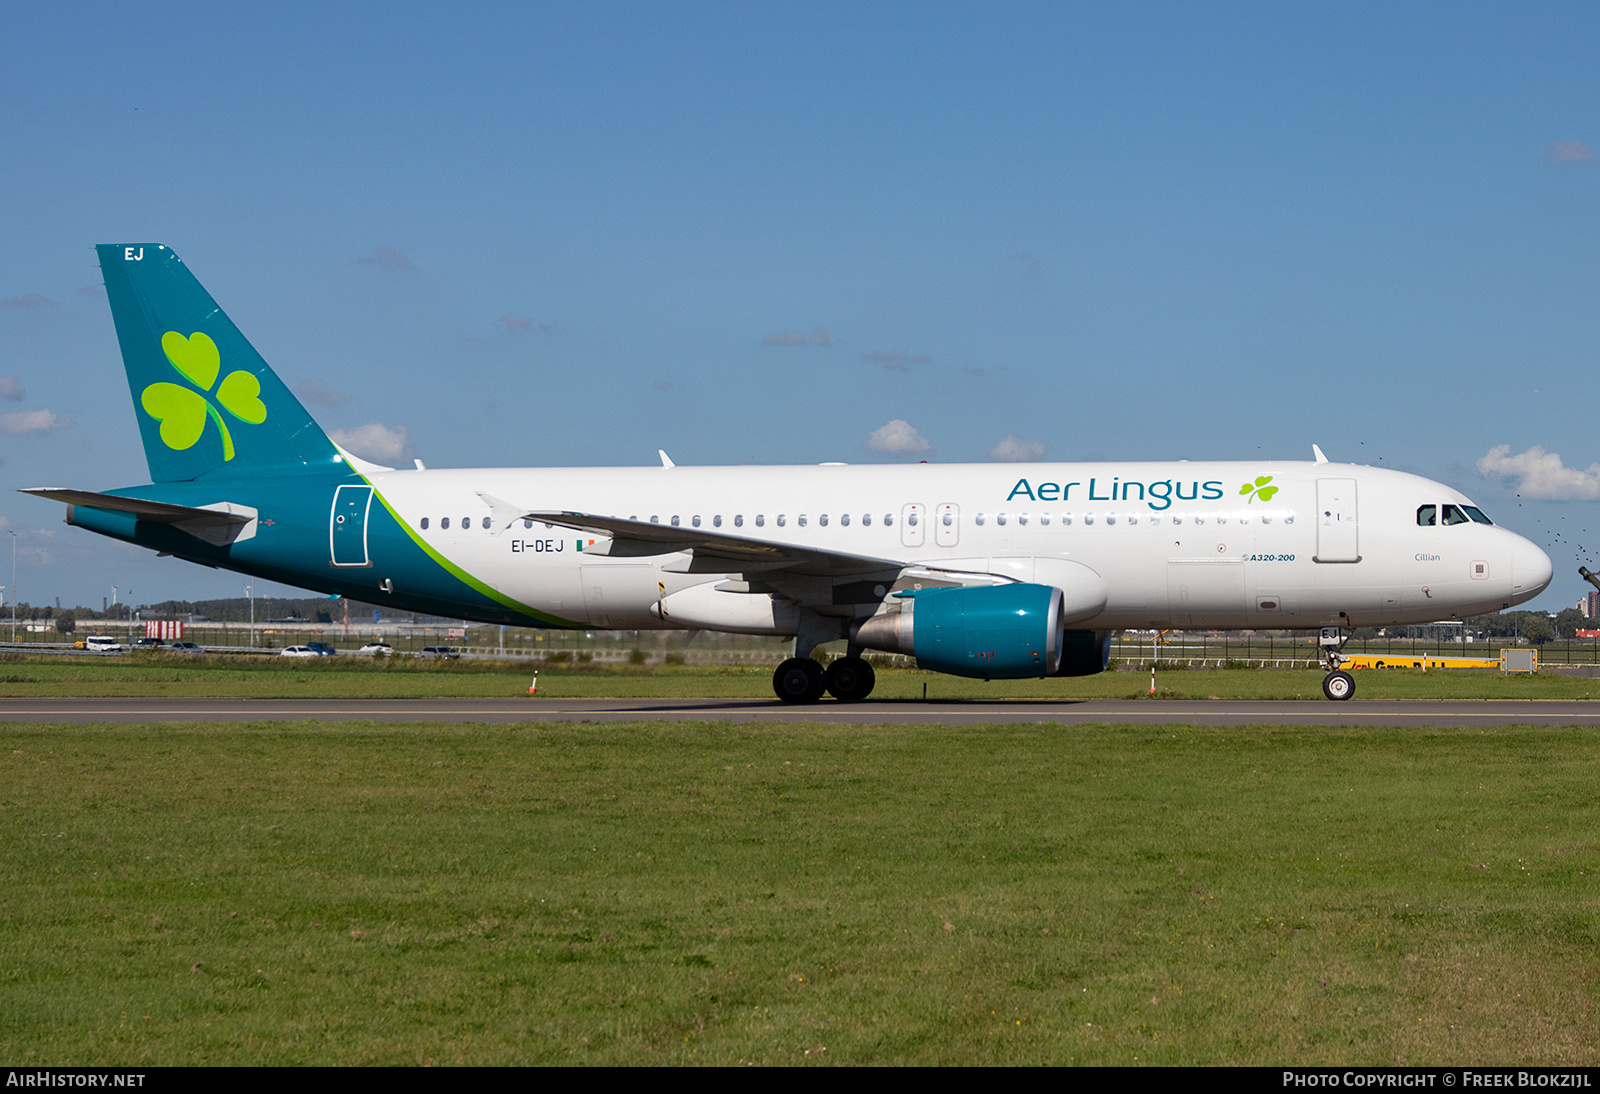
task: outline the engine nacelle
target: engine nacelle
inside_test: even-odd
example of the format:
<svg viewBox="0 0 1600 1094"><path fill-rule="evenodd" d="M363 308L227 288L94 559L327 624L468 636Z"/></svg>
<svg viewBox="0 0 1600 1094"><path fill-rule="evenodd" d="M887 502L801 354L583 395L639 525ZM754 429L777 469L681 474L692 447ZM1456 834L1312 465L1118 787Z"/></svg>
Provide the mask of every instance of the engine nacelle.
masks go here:
<svg viewBox="0 0 1600 1094"><path fill-rule="evenodd" d="M1053 675L1065 677L1093 675L1105 670L1109 661L1111 640L1115 631L1065 630L1064 635L1064 645L1060 666Z"/></svg>
<svg viewBox="0 0 1600 1094"><path fill-rule="evenodd" d="M1011 679L1049 676L1059 671L1063 646L1063 593L1052 586L1019 583L994 586L932 588L894 594L900 609L867 620L857 629L854 641L867 648L915 655L919 668L980 679Z"/></svg>

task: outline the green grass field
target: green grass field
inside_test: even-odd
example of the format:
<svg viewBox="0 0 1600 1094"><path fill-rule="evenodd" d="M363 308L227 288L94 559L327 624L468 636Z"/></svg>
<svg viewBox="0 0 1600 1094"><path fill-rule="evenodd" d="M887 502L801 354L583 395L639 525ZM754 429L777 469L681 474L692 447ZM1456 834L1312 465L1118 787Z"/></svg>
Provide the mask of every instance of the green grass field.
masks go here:
<svg viewBox="0 0 1600 1094"><path fill-rule="evenodd" d="M0 1055L14 1064L936 1063L1260 1064L1597 1063L1595 870L1600 869L1600 749L1591 730L1537 728L1429 729L601 724L512 727L279 723L242 726L0 726Z"/></svg>
<svg viewBox="0 0 1600 1094"><path fill-rule="evenodd" d="M374 660L350 657L320 660L148 655L116 658L0 657L0 697L76 696L180 696L230 698L507 698L526 694L533 670L518 664L471 661ZM540 693L549 698L772 698L771 666L566 666L540 668ZM1600 699L1600 679L1544 673L1537 676L1389 669L1356 672L1357 698ZM1082 678L982 682L909 669L880 669L874 699L920 698L925 684L929 699L1038 698L1149 698L1149 671L1109 672ZM1320 670L1213 669L1158 671L1156 698L1299 699L1322 701Z"/></svg>

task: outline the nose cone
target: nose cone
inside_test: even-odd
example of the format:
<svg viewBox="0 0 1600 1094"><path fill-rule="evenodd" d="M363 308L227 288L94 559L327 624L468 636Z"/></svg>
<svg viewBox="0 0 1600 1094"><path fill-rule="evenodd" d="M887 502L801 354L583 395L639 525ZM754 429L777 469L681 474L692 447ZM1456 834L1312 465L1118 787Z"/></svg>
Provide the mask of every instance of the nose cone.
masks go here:
<svg viewBox="0 0 1600 1094"><path fill-rule="evenodd" d="M1512 595L1514 603L1522 603L1538 595L1550 584L1553 574L1553 567L1549 556L1534 543L1519 537L1512 554Z"/></svg>

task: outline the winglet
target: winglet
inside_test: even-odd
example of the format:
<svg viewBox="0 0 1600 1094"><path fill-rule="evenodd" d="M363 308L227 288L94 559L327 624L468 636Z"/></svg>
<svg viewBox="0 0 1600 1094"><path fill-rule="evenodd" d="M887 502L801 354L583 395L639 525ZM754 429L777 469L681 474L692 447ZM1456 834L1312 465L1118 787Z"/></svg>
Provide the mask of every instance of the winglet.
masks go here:
<svg viewBox="0 0 1600 1094"><path fill-rule="evenodd" d="M671 469L676 466L664 450L658 450L658 454L661 460L664 469Z"/></svg>
<svg viewBox="0 0 1600 1094"><path fill-rule="evenodd" d="M1318 445L1314 444L1312 446L1316 464L1324 464L1330 462Z"/></svg>

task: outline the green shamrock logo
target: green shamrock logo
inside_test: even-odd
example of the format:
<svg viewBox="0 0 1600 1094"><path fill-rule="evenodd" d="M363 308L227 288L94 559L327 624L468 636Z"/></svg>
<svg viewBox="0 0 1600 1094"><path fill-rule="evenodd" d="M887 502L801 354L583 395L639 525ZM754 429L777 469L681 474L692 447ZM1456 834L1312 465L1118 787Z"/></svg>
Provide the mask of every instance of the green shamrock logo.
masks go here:
<svg viewBox="0 0 1600 1094"><path fill-rule="evenodd" d="M1248 482L1242 485L1240 491L1240 495L1249 495L1248 503L1252 504L1257 497L1264 501L1269 501L1278 491L1278 487L1269 485L1272 480L1272 476L1260 476L1255 479L1253 483Z"/></svg>
<svg viewBox="0 0 1600 1094"><path fill-rule="evenodd" d="M162 349L174 368L201 391L169 382L155 382L143 390L140 401L145 411L161 423L160 436L169 449L185 450L193 446L203 435L208 417L216 422L222 438L225 462L236 456L231 434L222 416L207 397L221 370L220 352L214 341L202 331L186 337L175 331L167 331L161 338ZM215 400L234 417L246 423L260 424L266 420L268 410L260 399L260 385L256 376L240 369L227 375L216 388Z"/></svg>

